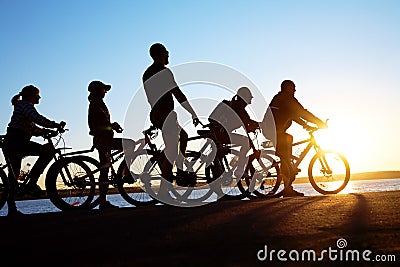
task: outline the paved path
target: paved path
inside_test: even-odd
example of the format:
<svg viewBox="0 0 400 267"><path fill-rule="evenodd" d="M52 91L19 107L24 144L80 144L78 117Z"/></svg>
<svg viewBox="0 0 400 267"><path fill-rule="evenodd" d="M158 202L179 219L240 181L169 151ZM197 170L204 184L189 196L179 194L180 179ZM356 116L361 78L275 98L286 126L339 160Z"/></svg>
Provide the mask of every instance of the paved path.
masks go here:
<svg viewBox="0 0 400 267"><path fill-rule="evenodd" d="M0 217L1 234L0 251L2 266L13 266L3 263L9 261L15 262L15 266L261 266L301 266L299 262L290 261L289 256L296 257L295 250L301 255L305 250L314 250L318 259L324 249L335 249L338 257L349 250L363 252L370 249L369 259L374 260L377 255L388 258L394 254L398 263L355 261L348 262L349 266L399 266L400 258L400 191L373 193L256 200L246 201L222 201L195 208L182 208L163 205L137 208L125 208L105 212L96 210L66 213L33 214L15 218ZM280 256L288 259L286 263L279 261L275 251L272 255L274 262L270 262L269 258L263 261L258 260L257 253L261 259L265 257L265 245L269 257L271 250L285 250L286 254ZM327 254L322 254L325 260L323 265L336 266L346 263L340 260L330 261ZM302 266L322 266L321 261L302 261ZM339 250L337 242L341 238L345 239L347 246Z"/></svg>

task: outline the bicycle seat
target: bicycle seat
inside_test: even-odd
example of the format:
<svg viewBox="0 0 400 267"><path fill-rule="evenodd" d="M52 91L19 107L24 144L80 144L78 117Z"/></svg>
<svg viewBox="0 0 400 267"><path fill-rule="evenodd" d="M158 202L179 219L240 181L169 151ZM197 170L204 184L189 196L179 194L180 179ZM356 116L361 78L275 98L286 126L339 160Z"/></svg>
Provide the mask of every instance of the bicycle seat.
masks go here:
<svg viewBox="0 0 400 267"><path fill-rule="evenodd" d="M211 134L211 130L198 130L197 133L201 136L210 136Z"/></svg>

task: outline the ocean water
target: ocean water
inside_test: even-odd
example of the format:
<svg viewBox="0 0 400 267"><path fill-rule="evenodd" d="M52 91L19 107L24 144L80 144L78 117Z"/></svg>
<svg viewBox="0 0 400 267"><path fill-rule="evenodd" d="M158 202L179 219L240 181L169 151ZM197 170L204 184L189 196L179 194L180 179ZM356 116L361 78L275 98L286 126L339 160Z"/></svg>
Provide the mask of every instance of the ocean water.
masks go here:
<svg viewBox="0 0 400 267"><path fill-rule="evenodd" d="M359 193L369 192L392 191L400 190L400 178L395 179L366 180L349 181L349 183L346 187L340 194ZM17 206L20 211L26 214L44 213L55 212L63 212L57 208L47 199L41 199L39 200L33 200L17 201ZM304 193L306 197L307 196L311 196L320 195L317 191L316 192L308 182L304 184L294 184L293 187L297 190ZM120 195L116 194L117 195L110 195L106 198L115 205L117 205L120 207L134 207L125 201ZM5 216L7 213L7 204L0 212L0 216ZM211 202L216 200L210 199L210 203Z"/></svg>

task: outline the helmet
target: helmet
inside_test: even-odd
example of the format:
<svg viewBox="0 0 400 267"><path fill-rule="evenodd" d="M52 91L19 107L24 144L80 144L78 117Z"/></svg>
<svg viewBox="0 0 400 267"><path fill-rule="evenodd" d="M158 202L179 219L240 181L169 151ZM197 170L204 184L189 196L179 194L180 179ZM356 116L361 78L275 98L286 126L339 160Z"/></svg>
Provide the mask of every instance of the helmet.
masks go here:
<svg viewBox="0 0 400 267"><path fill-rule="evenodd" d="M237 96L238 96L242 99L248 104L252 102L251 101L253 97L252 93L251 92L248 87L242 87L240 88L239 88L237 92Z"/></svg>
<svg viewBox="0 0 400 267"><path fill-rule="evenodd" d="M292 91L295 87L295 85L293 81L289 80L284 80L281 84L281 91L286 91L290 89L292 89Z"/></svg>

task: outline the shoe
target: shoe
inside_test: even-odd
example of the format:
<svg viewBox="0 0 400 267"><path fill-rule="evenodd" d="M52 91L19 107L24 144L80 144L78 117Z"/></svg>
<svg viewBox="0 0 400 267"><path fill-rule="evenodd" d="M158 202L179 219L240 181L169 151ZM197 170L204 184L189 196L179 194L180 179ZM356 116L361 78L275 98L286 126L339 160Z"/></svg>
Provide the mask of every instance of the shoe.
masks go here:
<svg viewBox="0 0 400 267"><path fill-rule="evenodd" d="M119 209L119 207L110 203L109 201L103 201L105 202L101 202L99 205L99 209L101 210L110 209Z"/></svg>
<svg viewBox="0 0 400 267"><path fill-rule="evenodd" d="M23 190L25 193L30 195L34 197L42 197L46 196L46 191L41 189L41 187L39 185L35 184L27 184Z"/></svg>
<svg viewBox="0 0 400 267"><path fill-rule="evenodd" d="M287 188L283 190L282 195L284 197L303 197L304 195L304 193L299 192L294 190L294 189L291 188Z"/></svg>

